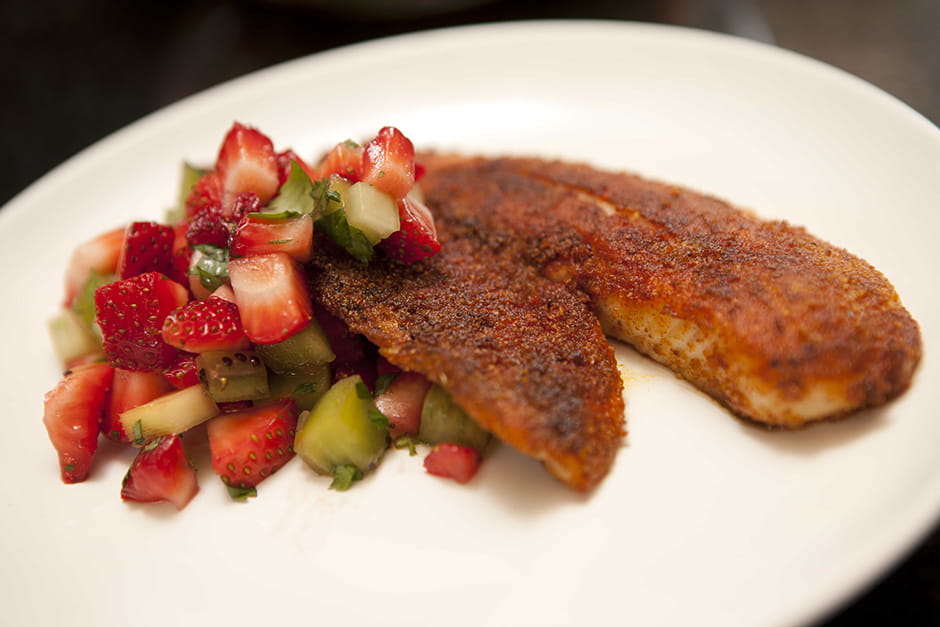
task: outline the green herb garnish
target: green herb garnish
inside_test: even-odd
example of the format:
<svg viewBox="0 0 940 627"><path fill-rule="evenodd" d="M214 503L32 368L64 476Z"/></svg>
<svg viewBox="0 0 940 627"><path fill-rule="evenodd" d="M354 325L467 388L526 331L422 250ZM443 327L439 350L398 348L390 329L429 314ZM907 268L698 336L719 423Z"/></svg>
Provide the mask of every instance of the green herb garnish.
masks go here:
<svg viewBox="0 0 940 627"><path fill-rule="evenodd" d="M413 456L417 454L417 450L416 446L418 442L413 436L404 435L394 440L393 445L396 449L402 449L407 448L409 451L409 455Z"/></svg>
<svg viewBox="0 0 940 627"><path fill-rule="evenodd" d="M364 264L370 262L374 254L374 249L365 234L359 229L349 225L344 209L338 209L316 221L316 227L329 236L332 240L345 249L356 259Z"/></svg>
<svg viewBox="0 0 940 627"><path fill-rule="evenodd" d="M383 414L377 410L368 410L368 416L369 420L377 427L383 429L387 429L389 426L389 421L387 417Z"/></svg>
<svg viewBox="0 0 940 627"><path fill-rule="evenodd" d="M275 212L289 212L299 214L310 214L315 212L316 205L313 193L314 184L300 165L295 161L291 160L289 177L280 188L277 196L269 203L269 207Z"/></svg>
<svg viewBox="0 0 940 627"><path fill-rule="evenodd" d="M252 486L252 487L245 488L233 486L226 486L230 496L235 500L246 502L249 497L257 497L257 492L256 487Z"/></svg>
<svg viewBox="0 0 940 627"><path fill-rule="evenodd" d="M132 430L132 442L136 445L142 445L145 441L142 430L142 424L140 420L139 420L134 423Z"/></svg>
<svg viewBox="0 0 940 627"><path fill-rule="evenodd" d="M201 285L209 291L213 291L228 281L229 249L209 244L201 244L193 247L203 254L190 273L199 277Z"/></svg>
<svg viewBox="0 0 940 627"><path fill-rule="evenodd" d="M388 390L400 373L394 372L388 372L378 376L376 380L375 389L375 396L379 396Z"/></svg>
<svg viewBox="0 0 940 627"><path fill-rule="evenodd" d="M363 400L372 400L372 395L363 381L358 381L355 386L357 397Z"/></svg>
<svg viewBox="0 0 940 627"><path fill-rule="evenodd" d="M363 475L359 468L353 465L344 464L336 466L333 471L333 480L328 488L338 491L345 491L349 489L355 481L361 480Z"/></svg>

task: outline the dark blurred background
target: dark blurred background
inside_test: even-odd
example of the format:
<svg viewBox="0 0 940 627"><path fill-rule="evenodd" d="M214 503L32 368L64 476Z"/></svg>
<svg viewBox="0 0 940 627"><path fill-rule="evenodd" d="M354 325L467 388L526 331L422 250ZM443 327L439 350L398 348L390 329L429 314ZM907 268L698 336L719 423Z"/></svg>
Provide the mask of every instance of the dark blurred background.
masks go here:
<svg viewBox="0 0 940 627"><path fill-rule="evenodd" d="M0 180L0 205L6 202L37 178L93 142L159 108L211 86L273 64L342 45L390 35L445 26L523 19L594 18L664 23L731 33L799 52L853 73L899 98L937 125L940 119L940 0L416 0L252 0L232 1L2 0L0 7L0 118L3 122ZM869 592L827 623L827 627L874 625L940 625L940 531L936 531L920 548Z"/></svg>

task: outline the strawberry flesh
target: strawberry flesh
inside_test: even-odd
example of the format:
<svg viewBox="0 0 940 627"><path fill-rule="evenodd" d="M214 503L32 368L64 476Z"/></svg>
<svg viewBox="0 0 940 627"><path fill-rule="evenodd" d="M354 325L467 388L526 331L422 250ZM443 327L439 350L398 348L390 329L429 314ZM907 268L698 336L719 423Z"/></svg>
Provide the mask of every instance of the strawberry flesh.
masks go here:
<svg viewBox="0 0 940 627"><path fill-rule="evenodd" d="M96 319L102 332L104 352L113 366L129 370L148 371L161 371L176 362L178 349L165 343L161 335L163 322L168 314L188 301L187 289L158 272L149 272L103 286L95 291Z"/></svg>
<svg viewBox="0 0 940 627"><path fill-rule="evenodd" d="M182 510L199 491L196 472L187 459L180 435L168 435L154 440L139 451L123 481L121 496L122 500L145 503L160 502L169 502L178 510Z"/></svg>
<svg viewBox="0 0 940 627"><path fill-rule="evenodd" d="M398 204L400 224L400 230L393 233L387 238L381 241L377 246L390 258L401 263L410 264L435 255L440 251L441 246L432 214L425 205L409 196L400 200Z"/></svg>
<svg viewBox="0 0 940 627"><path fill-rule="evenodd" d="M45 397L43 422L58 456L61 480L65 483L74 483L82 481L88 477L98 442L99 425L107 405L115 369L106 363L99 362L84 365L69 371Z"/></svg>
<svg viewBox="0 0 940 627"><path fill-rule="evenodd" d="M269 138L257 130L236 122L224 138L217 160L215 170L223 189L223 206L229 205L232 198L244 192L252 192L257 195L262 204L266 204L276 193L279 183L279 170L272 142Z"/></svg>
<svg viewBox="0 0 940 627"><path fill-rule="evenodd" d="M185 204L186 216L191 217L208 207L215 205L221 207L223 196L223 192L221 180L216 172L211 172L205 174L199 178L187 197Z"/></svg>
<svg viewBox="0 0 940 627"><path fill-rule="evenodd" d="M426 457L424 461L424 467L429 474L454 480L461 484L469 482L476 474L482 461L481 455L476 449L466 446L448 443L442 443L434 446L431 452Z"/></svg>
<svg viewBox="0 0 940 627"><path fill-rule="evenodd" d="M284 252L300 263L305 263L311 259L314 227L312 218L308 215L286 218L279 218L257 214L246 216L240 221L231 238L230 252L233 257L238 257L277 252Z"/></svg>
<svg viewBox="0 0 940 627"><path fill-rule="evenodd" d="M373 185L396 199L404 198L413 187L415 180L414 158L415 154L412 142L395 127L383 127L365 147L362 154L362 180Z"/></svg>
<svg viewBox="0 0 940 627"><path fill-rule="evenodd" d="M224 299L210 296L207 300L191 301L166 315L161 333L163 339L167 344L192 353L199 353L215 350L238 350L250 348L250 343L244 332L239 315L238 307L234 303Z"/></svg>
<svg viewBox="0 0 940 627"><path fill-rule="evenodd" d="M66 269L64 306L70 307L93 271L103 274L112 274L116 273L124 241L125 228L121 227L104 233L76 247L71 256Z"/></svg>
<svg viewBox="0 0 940 627"><path fill-rule="evenodd" d="M173 268L172 255L174 245L175 235L173 228L153 222L133 222L126 229L123 246L118 264L118 276L123 279L149 272L159 272L165 274L170 274Z"/></svg>
<svg viewBox="0 0 940 627"><path fill-rule="evenodd" d="M393 439L403 435L413 435L418 433L420 425L423 402L431 383L424 375L412 372L403 372L390 375L395 378L388 387L374 398L377 409L389 420L389 432Z"/></svg>
<svg viewBox="0 0 940 627"><path fill-rule="evenodd" d="M197 366L195 361L196 355L179 350L173 363L163 370L162 374L166 381L174 388L178 390L190 387L200 383Z"/></svg>
<svg viewBox="0 0 940 627"><path fill-rule="evenodd" d="M320 178L316 169L312 167L301 158L292 150L288 149L276 155L276 162L278 167L279 177L279 186L284 184L289 177L291 169L291 161L296 162L312 181Z"/></svg>
<svg viewBox="0 0 940 627"><path fill-rule="evenodd" d="M252 342L259 344L273 344L288 338L307 326L312 318L312 307L304 272L292 258L285 253L268 253L233 259L229 263L229 276L245 333Z"/></svg>
<svg viewBox="0 0 940 627"><path fill-rule="evenodd" d="M343 142L336 145L324 158L319 167L319 175L311 178L315 179L328 177L334 174L338 175L354 183L362 180L363 148L353 142Z"/></svg>
<svg viewBox="0 0 940 627"><path fill-rule="evenodd" d="M293 399L284 399L272 404L225 414L212 419L207 427L213 470L231 490L250 490L279 469L294 456L293 443L298 417L298 409Z"/></svg>
<svg viewBox="0 0 940 627"><path fill-rule="evenodd" d="M150 372L142 372L120 369L115 369L110 400L100 426L100 431L105 437L114 441L126 443L130 441L121 425L119 416L123 412L149 402L173 389L169 382L161 374Z"/></svg>

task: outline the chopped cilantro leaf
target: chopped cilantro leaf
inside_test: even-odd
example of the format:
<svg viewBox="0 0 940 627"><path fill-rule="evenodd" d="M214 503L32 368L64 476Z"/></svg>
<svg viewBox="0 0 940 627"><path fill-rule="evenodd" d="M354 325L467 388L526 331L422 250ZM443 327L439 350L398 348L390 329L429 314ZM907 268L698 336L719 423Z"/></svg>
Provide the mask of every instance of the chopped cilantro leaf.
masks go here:
<svg viewBox="0 0 940 627"><path fill-rule="evenodd" d="M274 212L251 212L246 215L250 218L269 220L285 220L299 217L304 214L295 211L285 210L286 211Z"/></svg>
<svg viewBox="0 0 940 627"><path fill-rule="evenodd" d="M402 449L407 448L409 451L409 455L413 456L417 454L417 441L413 436L404 435L394 440L393 446L397 449Z"/></svg>
<svg viewBox="0 0 940 627"><path fill-rule="evenodd" d="M142 431L142 424L140 419L133 424L132 431L133 438L132 439L133 444L140 445L144 443L144 439Z"/></svg>
<svg viewBox="0 0 940 627"><path fill-rule="evenodd" d="M374 250L368 239L360 229L350 226L347 221L344 209L339 209L328 214L316 221L316 227L326 234L338 244L348 251L354 258L363 263L368 263L374 255Z"/></svg>
<svg viewBox="0 0 940 627"><path fill-rule="evenodd" d="M230 496L235 500L246 502L249 497L257 497L257 492L256 487L243 488L234 486L226 486Z"/></svg>
<svg viewBox="0 0 940 627"><path fill-rule="evenodd" d="M342 208L342 197L339 191L331 188L331 182L329 178L324 178L313 182L310 194L313 201L313 209L311 213L314 219L319 219L337 210Z"/></svg>
<svg viewBox="0 0 940 627"><path fill-rule="evenodd" d="M387 391L397 377L399 373L395 372L382 373L377 377L375 387L375 396L378 396Z"/></svg>
<svg viewBox="0 0 940 627"><path fill-rule="evenodd" d="M287 179L280 188L277 196L270 202L269 207L275 212L288 212L300 214L308 214L313 213L316 207L314 195L314 184L301 166L291 159L290 172Z"/></svg>
<svg viewBox="0 0 940 627"><path fill-rule="evenodd" d="M229 249L209 244L202 244L193 247L204 255L198 261L190 273L199 277L200 282L208 291L213 291L228 280Z"/></svg>
<svg viewBox="0 0 940 627"><path fill-rule="evenodd" d="M372 395L365 384L361 381L357 382L355 387L358 398L365 400L369 400L372 399Z"/></svg>
<svg viewBox="0 0 940 627"><path fill-rule="evenodd" d="M387 417L379 411L375 410L369 410L368 415L371 422L377 427L383 429L387 429L389 426L389 421Z"/></svg>
<svg viewBox="0 0 940 627"><path fill-rule="evenodd" d="M355 465L337 465L333 471L333 480L328 488L339 491L345 491L349 489L355 481L360 480L363 476L361 471Z"/></svg>

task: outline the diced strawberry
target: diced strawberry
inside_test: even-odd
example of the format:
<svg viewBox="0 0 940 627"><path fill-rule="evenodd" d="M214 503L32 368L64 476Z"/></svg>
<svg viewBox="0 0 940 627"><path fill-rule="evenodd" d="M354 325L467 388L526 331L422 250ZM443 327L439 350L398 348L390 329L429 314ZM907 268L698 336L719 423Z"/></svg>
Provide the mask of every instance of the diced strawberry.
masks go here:
<svg viewBox="0 0 940 627"><path fill-rule="evenodd" d="M294 260L285 253L268 253L233 259L229 262L229 276L245 333L252 342L259 344L271 344L279 342L293 335L307 326L312 318L312 306L304 273Z"/></svg>
<svg viewBox="0 0 940 627"><path fill-rule="evenodd" d="M82 481L88 477L98 442L99 424L107 404L114 373L114 369L106 363L98 362L77 367L67 373L45 397L43 422L58 456L61 480L65 483L74 483Z"/></svg>
<svg viewBox="0 0 940 627"><path fill-rule="evenodd" d="M103 352L95 352L80 356L66 362L65 364L66 370L72 370L80 366L92 363L103 362L108 362Z"/></svg>
<svg viewBox="0 0 940 627"><path fill-rule="evenodd" d="M466 446L448 443L442 443L434 446L431 452L425 457L424 466L428 473L436 476L453 479L462 484L470 481L476 475L482 460L481 455L476 449Z"/></svg>
<svg viewBox="0 0 940 627"><path fill-rule="evenodd" d="M215 170L219 177L224 192L223 205L229 204L229 197L233 197L243 192L255 192L263 206L273 197L279 187L279 170L272 142L269 138L257 130L236 122L224 138L217 160Z"/></svg>
<svg viewBox="0 0 940 627"><path fill-rule="evenodd" d="M426 168L421 164L415 161L414 170L414 178L416 183L420 181L424 176L426 172Z"/></svg>
<svg viewBox="0 0 940 627"><path fill-rule="evenodd" d="M192 254L192 250L186 238L186 235L189 224L189 220L184 220L173 226L174 238L171 255L170 270L167 274L171 279L185 286L188 284L188 272Z"/></svg>
<svg viewBox="0 0 940 627"><path fill-rule="evenodd" d="M207 429L213 468L234 495L247 496L241 491L250 490L279 469L293 457L293 441L298 418L298 409L293 399L284 399L276 403L219 416L209 421Z"/></svg>
<svg viewBox="0 0 940 627"><path fill-rule="evenodd" d="M161 371L174 363L177 357L177 349L163 342L161 334L164 319L170 312L186 303L189 297L187 289L156 271L113 282L98 289L95 294L96 319L102 332L104 352L113 366L130 370Z"/></svg>
<svg viewBox="0 0 940 627"><path fill-rule="evenodd" d="M352 182L362 181L363 148L354 142L346 141L338 144L326 155L320 164L318 176L310 178L324 178L336 174Z"/></svg>
<svg viewBox="0 0 940 627"><path fill-rule="evenodd" d="M362 180L369 183L397 199L405 197L413 186L415 181L414 158L415 154L412 142L395 127L383 127L376 136L365 146L362 156Z"/></svg>
<svg viewBox="0 0 940 627"><path fill-rule="evenodd" d="M122 500L145 503L160 502L169 502L178 510L182 510L198 492L199 488L195 469L187 459L180 435L169 435L155 439L140 450L124 478L121 493Z"/></svg>
<svg viewBox="0 0 940 627"><path fill-rule="evenodd" d="M290 168L291 161L295 161L311 180L316 180L320 178L318 171L307 163L292 150L289 149L276 155L279 173L279 186L284 184L290 175Z"/></svg>
<svg viewBox="0 0 940 627"><path fill-rule="evenodd" d="M166 381L174 388L178 390L190 387L200 383L195 360L196 354L179 351L176 358L173 363L164 370L162 374Z"/></svg>
<svg viewBox="0 0 940 627"><path fill-rule="evenodd" d="M175 236L173 228L153 222L132 222L126 229L123 246L118 264L118 276L123 279L149 272L159 272L163 274L169 274L172 270L172 263L171 259Z"/></svg>
<svg viewBox="0 0 940 627"><path fill-rule="evenodd" d="M221 284L216 290L212 292L211 297L221 298L222 299L230 302L235 304L235 297L234 292L228 284Z"/></svg>
<svg viewBox="0 0 940 627"><path fill-rule="evenodd" d="M187 217L191 217L208 207L213 205L221 207L223 196L223 190L221 180L216 172L209 172L200 177L188 195L185 205Z"/></svg>
<svg viewBox="0 0 940 627"><path fill-rule="evenodd" d="M246 216L251 213L256 213L261 211L263 205L258 195L252 191L240 192L235 196L231 210L227 216L231 223L233 228Z"/></svg>
<svg viewBox="0 0 940 627"><path fill-rule="evenodd" d="M169 382L160 373L134 371L122 369L115 369L110 399L100 427L101 433L107 438L117 442L129 442L119 419L120 413L149 402L173 389Z"/></svg>
<svg viewBox="0 0 940 627"><path fill-rule="evenodd" d="M185 236L187 243L191 246L197 246L205 244L228 248L234 227L248 214L260 211L261 206L257 195L252 192L243 192L234 196L232 200L225 208L218 204L207 205L194 213L189 220Z"/></svg>
<svg viewBox="0 0 940 627"><path fill-rule="evenodd" d="M417 434L420 426L421 414L424 399L431 383L424 375L412 372L402 372L395 374L391 374L394 378L388 388L380 393L375 398L375 403L380 412L388 418L390 435L394 438L409 434Z"/></svg>
<svg viewBox="0 0 940 627"><path fill-rule="evenodd" d="M305 263L311 259L314 227L311 215L284 218L272 217L261 214L253 214L242 219L236 228L231 239L230 252L233 257L238 257L277 252L286 253L299 263Z"/></svg>
<svg viewBox="0 0 940 627"><path fill-rule="evenodd" d="M410 197L405 197L400 200L398 204L400 223L400 230L393 233L387 238L379 242L378 246L387 256L396 261L407 264L413 263L434 255L440 251L441 247L433 217L429 209L425 205Z"/></svg>
<svg viewBox="0 0 940 627"><path fill-rule="evenodd" d="M193 215L188 222L185 237L188 244L193 246L208 244L227 248L230 235L230 223L225 220L221 205L207 205Z"/></svg>
<svg viewBox="0 0 940 627"><path fill-rule="evenodd" d="M238 308L233 302L211 296L207 299L191 301L171 312L165 318L161 332L163 339L167 344L192 353L200 353L213 350L237 350L250 348L250 342L246 336L240 320Z"/></svg>
<svg viewBox="0 0 940 627"><path fill-rule="evenodd" d="M116 273L118 261L123 247L125 228L121 227L107 232L81 244L73 251L66 270L64 306L70 307L76 296L85 284L92 271L104 274L112 274Z"/></svg>

